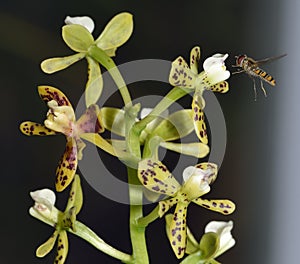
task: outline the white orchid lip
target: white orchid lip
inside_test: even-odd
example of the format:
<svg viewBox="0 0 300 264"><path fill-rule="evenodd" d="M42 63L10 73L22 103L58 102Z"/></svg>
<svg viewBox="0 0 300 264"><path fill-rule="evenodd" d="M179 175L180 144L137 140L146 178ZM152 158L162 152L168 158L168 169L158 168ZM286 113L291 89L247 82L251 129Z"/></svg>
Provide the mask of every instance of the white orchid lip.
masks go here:
<svg viewBox="0 0 300 264"><path fill-rule="evenodd" d="M203 64L203 70L204 68L205 72L209 72L212 68L213 67L223 67L225 65L224 63L227 58L228 58L228 54L220 54L218 53L206 59Z"/></svg>
<svg viewBox="0 0 300 264"><path fill-rule="evenodd" d="M55 204L56 197L54 192L52 190L48 189L41 189L43 190L39 190L32 192L30 192L30 195L35 202L35 209L39 210L37 211L51 210L53 205Z"/></svg>
<svg viewBox="0 0 300 264"><path fill-rule="evenodd" d="M219 221L210 221L205 228L205 233L212 232L217 233L220 237L220 243L219 248L214 257L217 257L225 252L235 245L235 240L232 236L231 231L233 227L233 222L231 221L227 222Z"/></svg>
<svg viewBox="0 0 300 264"><path fill-rule="evenodd" d="M67 16L65 19L64 23L68 25L73 24L77 24L83 26L91 33L93 32L95 26L94 22L90 17L86 16L81 16L73 17Z"/></svg>

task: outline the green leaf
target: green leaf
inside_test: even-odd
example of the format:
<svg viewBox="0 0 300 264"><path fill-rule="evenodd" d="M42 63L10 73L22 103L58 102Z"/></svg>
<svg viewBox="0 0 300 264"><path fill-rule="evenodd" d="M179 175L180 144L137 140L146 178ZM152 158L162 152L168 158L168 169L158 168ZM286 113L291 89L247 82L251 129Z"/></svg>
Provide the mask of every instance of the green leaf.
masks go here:
<svg viewBox="0 0 300 264"><path fill-rule="evenodd" d="M192 117L192 110L190 109L184 109L186 110L181 110L176 112L172 114L166 119L161 122L152 133L152 135L160 136L164 141L170 141L179 139L184 137L191 133L194 129L194 127Z"/></svg>
<svg viewBox="0 0 300 264"><path fill-rule="evenodd" d="M201 259L206 260L207 260L213 257L217 251L219 247L219 237L216 233L210 232L208 232L203 235L200 241L199 247L202 254L201 255Z"/></svg>
<svg viewBox="0 0 300 264"><path fill-rule="evenodd" d="M125 113L123 110L116 108L108 107L104 107L99 111L101 111L101 115L104 127L108 130L112 132L117 135L123 136L124 138L125 134Z"/></svg>
<svg viewBox="0 0 300 264"><path fill-rule="evenodd" d="M110 20L101 34L96 41L96 45L103 50L105 50L109 56L114 56L116 48L122 45L128 40L132 33L133 29L133 22L132 15L126 12L117 15Z"/></svg>
<svg viewBox="0 0 300 264"><path fill-rule="evenodd" d="M86 106L88 107L93 104L96 104L101 95L103 87L103 80L98 62L93 59L92 58L87 56L86 58L88 63L88 80L86 84L85 96Z"/></svg>
<svg viewBox="0 0 300 264"><path fill-rule="evenodd" d="M62 36L66 44L73 50L77 52L87 52L90 46L94 44L94 40L93 37L89 31L84 27L80 25L76 24L71 24L73 25L67 25L63 26L62 31Z"/></svg>
<svg viewBox="0 0 300 264"><path fill-rule="evenodd" d="M76 54L64 57L52 58L44 60L41 64L41 69L46 73L50 74L64 69L77 62L85 57L85 53L76 53Z"/></svg>
<svg viewBox="0 0 300 264"><path fill-rule="evenodd" d="M193 156L198 158L202 158L208 155L210 149L209 148L207 145L199 142L197 143L179 143L165 142L161 142L160 145L161 146L167 149L183 154Z"/></svg>

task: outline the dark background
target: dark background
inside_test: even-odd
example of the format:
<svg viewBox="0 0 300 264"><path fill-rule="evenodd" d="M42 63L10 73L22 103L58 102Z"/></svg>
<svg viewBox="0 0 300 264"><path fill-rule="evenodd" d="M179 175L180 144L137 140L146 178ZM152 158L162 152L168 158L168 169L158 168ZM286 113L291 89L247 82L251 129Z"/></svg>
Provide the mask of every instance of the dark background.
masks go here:
<svg viewBox="0 0 300 264"><path fill-rule="evenodd" d="M54 178L50 177L64 149L65 137L29 138L18 132L19 123L25 120L43 121L47 109L38 96L36 87L41 84L48 84L61 88L75 105L81 95L86 79L86 65L84 61L53 75L45 75L38 66L44 58L72 54L61 38L61 29L65 16L87 15L92 17L97 25L93 36L97 36L109 19L121 11L128 11L134 15L134 34L126 44L119 49L115 60L117 64L140 59L162 59L170 61L180 55L188 58L190 49L195 45L201 45L202 59L217 52L229 53L228 68L233 63L234 55L245 53L257 59L288 53L287 57L265 67L276 78L278 85L274 88L267 85L268 99L258 90L258 100L254 102L252 81L245 75L237 75L230 78L230 92L225 95L217 95L226 120L227 130L227 150L218 179L208 197L231 199L236 202L237 210L233 215L227 217L193 206L189 207L189 224L198 239L202 233L205 225L210 220L234 220L233 234L237 241L236 247L217 259L223 263L296 263L299 212L296 205L299 182L298 162L299 130L298 114L299 23L296 13L300 11L298 1L264 0L240 1L236 0L186 1L135 1L123 0L105 1L101 0L69 1L23 1L12 0L0 2L0 64L2 164L1 183L1 235L0 263L53 263L54 251L43 259L35 258L35 249L51 235L53 229L29 216L28 209L33 204L28 192L45 187L54 188ZM85 196L85 204L78 218L95 230L104 240L124 251L130 252L128 225L128 207L109 200L99 194L82 179ZM164 220L152 224L147 232L151 263L180 263L173 255L164 233ZM118 263L74 236L69 235L70 247L67 263ZM60 194L58 204L59 209L64 209L64 194Z"/></svg>

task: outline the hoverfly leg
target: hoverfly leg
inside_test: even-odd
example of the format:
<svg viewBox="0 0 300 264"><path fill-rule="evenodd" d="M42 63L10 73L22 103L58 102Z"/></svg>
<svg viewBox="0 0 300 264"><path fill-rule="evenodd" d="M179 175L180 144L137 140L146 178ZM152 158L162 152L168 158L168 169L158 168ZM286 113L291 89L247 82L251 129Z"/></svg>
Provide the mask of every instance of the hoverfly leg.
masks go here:
<svg viewBox="0 0 300 264"><path fill-rule="evenodd" d="M258 100L257 99L257 91L256 87L255 78L251 77L251 78L253 81L254 96L254 101Z"/></svg>
<svg viewBox="0 0 300 264"><path fill-rule="evenodd" d="M238 69L236 72L233 72L231 73L232 75L245 72L245 70Z"/></svg>
<svg viewBox="0 0 300 264"><path fill-rule="evenodd" d="M264 81L260 80L261 88L263 92L265 97L267 97L267 94L263 84L263 82Z"/></svg>

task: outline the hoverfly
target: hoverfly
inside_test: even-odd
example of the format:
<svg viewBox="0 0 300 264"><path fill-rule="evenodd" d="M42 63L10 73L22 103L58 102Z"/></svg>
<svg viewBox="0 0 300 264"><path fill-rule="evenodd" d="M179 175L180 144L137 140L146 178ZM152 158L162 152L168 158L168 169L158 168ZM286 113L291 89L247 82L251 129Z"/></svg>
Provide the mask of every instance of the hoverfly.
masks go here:
<svg viewBox="0 0 300 264"><path fill-rule="evenodd" d="M234 67L239 67L238 71L237 71L232 74L242 73L244 72L248 74L248 75L253 81L254 87L255 99L256 101L257 95L256 84L255 79L256 77L260 79L261 88L266 98L267 94L266 91L263 85L263 80L274 87L276 83L274 78L266 72L259 67L259 66L271 61L276 60L283 57L287 55L288 54L284 54L282 55L268 58L260 60L257 61L251 58L246 55L241 55L235 56L236 60L235 62L236 64L231 66Z"/></svg>

